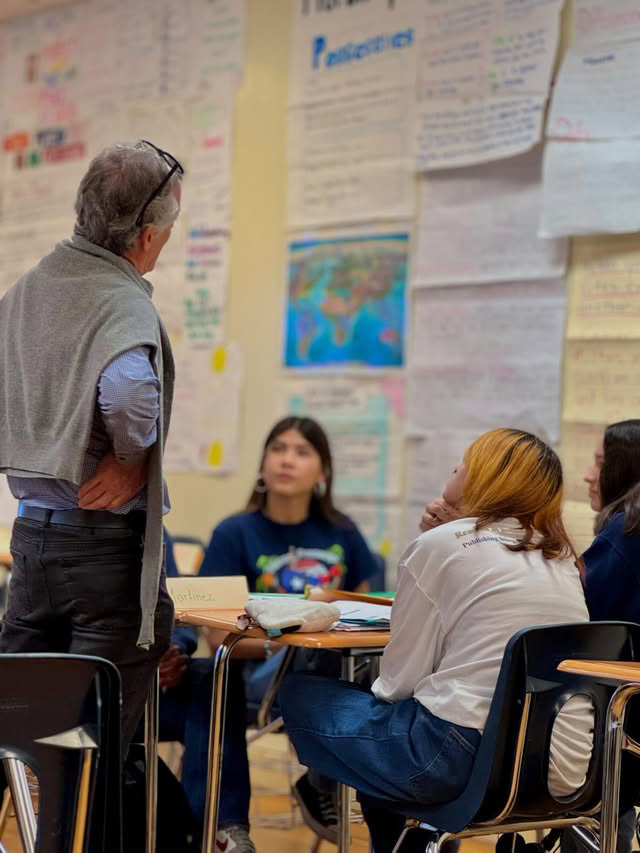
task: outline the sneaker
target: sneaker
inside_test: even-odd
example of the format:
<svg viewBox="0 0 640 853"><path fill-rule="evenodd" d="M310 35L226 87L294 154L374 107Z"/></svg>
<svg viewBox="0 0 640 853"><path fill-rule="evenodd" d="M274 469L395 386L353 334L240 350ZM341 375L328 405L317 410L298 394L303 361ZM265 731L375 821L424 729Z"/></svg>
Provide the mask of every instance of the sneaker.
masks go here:
<svg viewBox="0 0 640 853"><path fill-rule="evenodd" d="M309 772L298 779L292 788L292 794L300 807L304 822L320 837L337 845L338 835L337 796L335 789L330 792L321 790L312 784L309 779Z"/></svg>
<svg viewBox="0 0 640 853"><path fill-rule="evenodd" d="M257 853L256 848L251 839L247 828L241 825L231 825L217 831L214 848L217 853L245 853Z"/></svg>

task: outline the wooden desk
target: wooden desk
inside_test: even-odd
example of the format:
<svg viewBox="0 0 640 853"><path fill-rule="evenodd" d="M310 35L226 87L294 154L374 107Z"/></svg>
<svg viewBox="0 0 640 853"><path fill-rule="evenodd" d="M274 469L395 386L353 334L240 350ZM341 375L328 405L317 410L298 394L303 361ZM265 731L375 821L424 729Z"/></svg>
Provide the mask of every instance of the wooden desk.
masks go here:
<svg viewBox="0 0 640 853"><path fill-rule="evenodd" d="M203 853L213 853L217 829L226 701L227 673L227 662L233 646L243 638L270 639L263 629L251 628L242 631L236 627L236 621L239 614L237 610L215 610L181 611L176 614L176 620L190 625L209 627L229 632L216 652L214 661L212 695L211 720L209 744L207 794L203 846ZM286 646L331 650L342 653L342 678L353 682L355 657L367 653L380 653L390 640L390 633L386 631L329 631L317 633L288 633L278 637L277 642ZM339 853L347 853L350 846L350 793L347 786L340 785L338 790L339 798L339 820L338 847Z"/></svg>
<svg viewBox="0 0 640 853"><path fill-rule="evenodd" d="M628 751L640 757L640 745L625 733L624 726L628 702L634 696L640 694L640 662L578 660L568 659L561 662L556 669L561 671L581 675L589 675L607 681L620 682L620 685L613 694L608 705L605 733L603 777L602 784L602 805L600 821L600 853L616 853L618 825L621 761L623 751Z"/></svg>
<svg viewBox="0 0 640 853"><path fill-rule="evenodd" d="M5 553L0 550L0 565L4 565L10 568L12 566L13 558L9 552Z"/></svg>
<svg viewBox="0 0 640 853"><path fill-rule="evenodd" d="M583 675L594 675L601 678L615 680L624 683L636 682L640 683L640 662L603 661L581 660L573 660L569 659L562 661L556 669L566 672Z"/></svg>

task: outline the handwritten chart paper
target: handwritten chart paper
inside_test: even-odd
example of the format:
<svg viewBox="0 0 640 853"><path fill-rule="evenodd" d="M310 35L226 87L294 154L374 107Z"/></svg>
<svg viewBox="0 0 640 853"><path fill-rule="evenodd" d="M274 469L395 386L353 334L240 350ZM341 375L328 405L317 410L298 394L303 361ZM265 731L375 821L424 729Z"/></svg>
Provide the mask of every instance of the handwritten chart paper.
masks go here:
<svg viewBox="0 0 640 853"><path fill-rule="evenodd" d="M467 102L438 100L426 101L419 111L416 130L417 168L426 170L462 166L489 161L516 155L532 148L540 139L546 97L540 96L522 96L505 99L486 97Z"/></svg>
<svg viewBox="0 0 640 853"><path fill-rule="evenodd" d="M568 279L570 304L567 333L568 338L640 338L640 247L637 234L592 238L580 238L575 240L573 246L572 265Z"/></svg>
<svg viewBox="0 0 640 853"><path fill-rule="evenodd" d="M401 424L404 414L404 381L399 378L365 379L327 379L315 376L307 381L295 380L283 385L286 409L293 414L310 415L322 422L329 435L334 456L335 492L340 497L372 498L399 497L400 491L402 435Z"/></svg>
<svg viewBox="0 0 640 853"><path fill-rule="evenodd" d="M566 350L564 419L570 421L586 421L596 423L610 423L624 419L637 417L640 410L640 384L638 380L638 367L640 356L640 340L610 340L606 341L589 340L585 341L568 341Z"/></svg>
<svg viewBox="0 0 640 853"><path fill-rule="evenodd" d="M574 44L579 45L584 43L603 42L615 40L627 40L640 37L640 8L636 0L574 0Z"/></svg>
<svg viewBox="0 0 640 853"><path fill-rule="evenodd" d="M511 4L503 1L451 0L447 3L426 1L423 5L423 37L419 54L418 91L422 98L468 97L486 95L542 94L548 87L558 38L560 2Z"/></svg>
<svg viewBox="0 0 640 853"><path fill-rule="evenodd" d="M542 237L554 237L587 234L632 232L640 230L640 209L636 191L640 183L640 147L636 139L620 139L608 142L570 142L550 140L545 147L543 171L543 197L539 233Z"/></svg>
<svg viewBox="0 0 640 853"><path fill-rule="evenodd" d="M542 198L541 169L541 151L536 151L497 163L427 174L421 181L421 200L417 247L413 281L414 286L436 286L444 284L477 283L519 279L556 278L563 274L566 266L567 246L565 240L541 240L537 234ZM461 251L461 235L464 235L464 251Z"/></svg>
<svg viewBox="0 0 640 853"><path fill-rule="evenodd" d="M410 362L414 365L450 365L453 361L490 367L516 363L549 362L556 365L559 373L562 357L566 299L563 281L522 283L477 287L444 288L415 293L412 313L413 329Z"/></svg>
<svg viewBox="0 0 640 853"><path fill-rule="evenodd" d="M239 614L243 612L245 605L249 599L247 581L245 576L231 576L227 577L191 577L167 578L167 589L174 602L176 612L185 611L194 611L212 609L237 609Z"/></svg>
<svg viewBox="0 0 640 853"><path fill-rule="evenodd" d="M244 375L242 354L235 345L199 349L183 344L173 348L176 365L176 381L170 430L164 456L165 470L175 472L195 470L207 474L217 475L229 473L237 467L239 438L238 429Z"/></svg>
<svg viewBox="0 0 640 853"><path fill-rule="evenodd" d="M540 139L545 102L558 38L560 2L524 3L515 5L504 0L454 0L450 3L426 2L422 8L424 37L421 42L418 64L418 103L415 135L417 168L431 170L481 163L516 155L530 149Z"/></svg>
<svg viewBox="0 0 640 853"><path fill-rule="evenodd" d="M587 141L629 137L640 134L640 116L637 110L628 108L630 104L636 104L640 96L640 50L638 41L616 44L596 45L569 50L565 56L555 87L547 127L547 137Z"/></svg>

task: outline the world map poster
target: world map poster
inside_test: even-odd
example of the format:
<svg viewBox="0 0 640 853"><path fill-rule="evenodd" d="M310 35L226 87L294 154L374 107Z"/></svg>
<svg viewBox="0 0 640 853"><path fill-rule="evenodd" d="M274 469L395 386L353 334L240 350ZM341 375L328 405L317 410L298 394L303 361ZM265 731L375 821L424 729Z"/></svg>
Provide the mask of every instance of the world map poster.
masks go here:
<svg viewBox="0 0 640 853"><path fill-rule="evenodd" d="M293 242L289 245L288 286L285 329L285 366L292 368L312 368L350 365L380 368L402 367L404 363L409 237L407 233L398 233Z"/></svg>

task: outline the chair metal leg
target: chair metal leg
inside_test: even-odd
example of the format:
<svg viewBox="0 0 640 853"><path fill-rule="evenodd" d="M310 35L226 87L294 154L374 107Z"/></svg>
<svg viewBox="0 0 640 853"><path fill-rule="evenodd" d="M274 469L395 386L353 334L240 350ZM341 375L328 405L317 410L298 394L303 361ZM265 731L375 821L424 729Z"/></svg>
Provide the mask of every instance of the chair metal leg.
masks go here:
<svg viewBox="0 0 640 853"><path fill-rule="evenodd" d="M318 853L322 844L323 839L319 836L316 836L311 847L310 853Z"/></svg>
<svg viewBox="0 0 640 853"><path fill-rule="evenodd" d="M288 646L282 661L275 675L272 679L266 691L257 714L257 727L261 730L272 721L271 714L272 707L279 689L293 657L296 651L295 646Z"/></svg>
<svg viewBox="0 0 640 853"><path fill-rule="evenodd" d="M207 791L205 808L203 853L213 853L218 822L220 784L222 765L222 749L223 745L228 671L228 659L235 644L243 638L243 634L228 634L219 647L214 658L208 765Z"/></svg>
<svg viewBox="0 0 640 853"><path fill-rule="evenodd" d="M347 853L350 849L351 828L350 824L351 816L351 790L347 785L338 784L338 849L339 853ZM355 659L353 654L349 653L343 656L342 661L342 673L341 671L342 679L353 683L355 671Z"/></svg>
<svg viewBox="0 0 640 853"><path fill-rule="evenodd" d="M600 835L601 853L615 853L617 840L621 761L625 740L624 725L628 702L632 697L640 692L640 684L627 684L619 687L612 696L608 706L605 736L602 793L602 805L600 825Z"/></svg>
<svg viewBox="0 0 640 853"><path fill-rule="evenodd" d="M157 815L157 774L158 752L158 728L159 680L158 671L156 669L145 707L145 750L146 784L146 853L155 853L156 849Z"/></svg>
<svg viewBox="0 0 640 853"><path fill-rule="evenodd" d="M25 770L24 764L16 758L4 758L3 763L15 809L17 822L24 853L34 853L35 849L36 829L36 820Z"/></svg>

